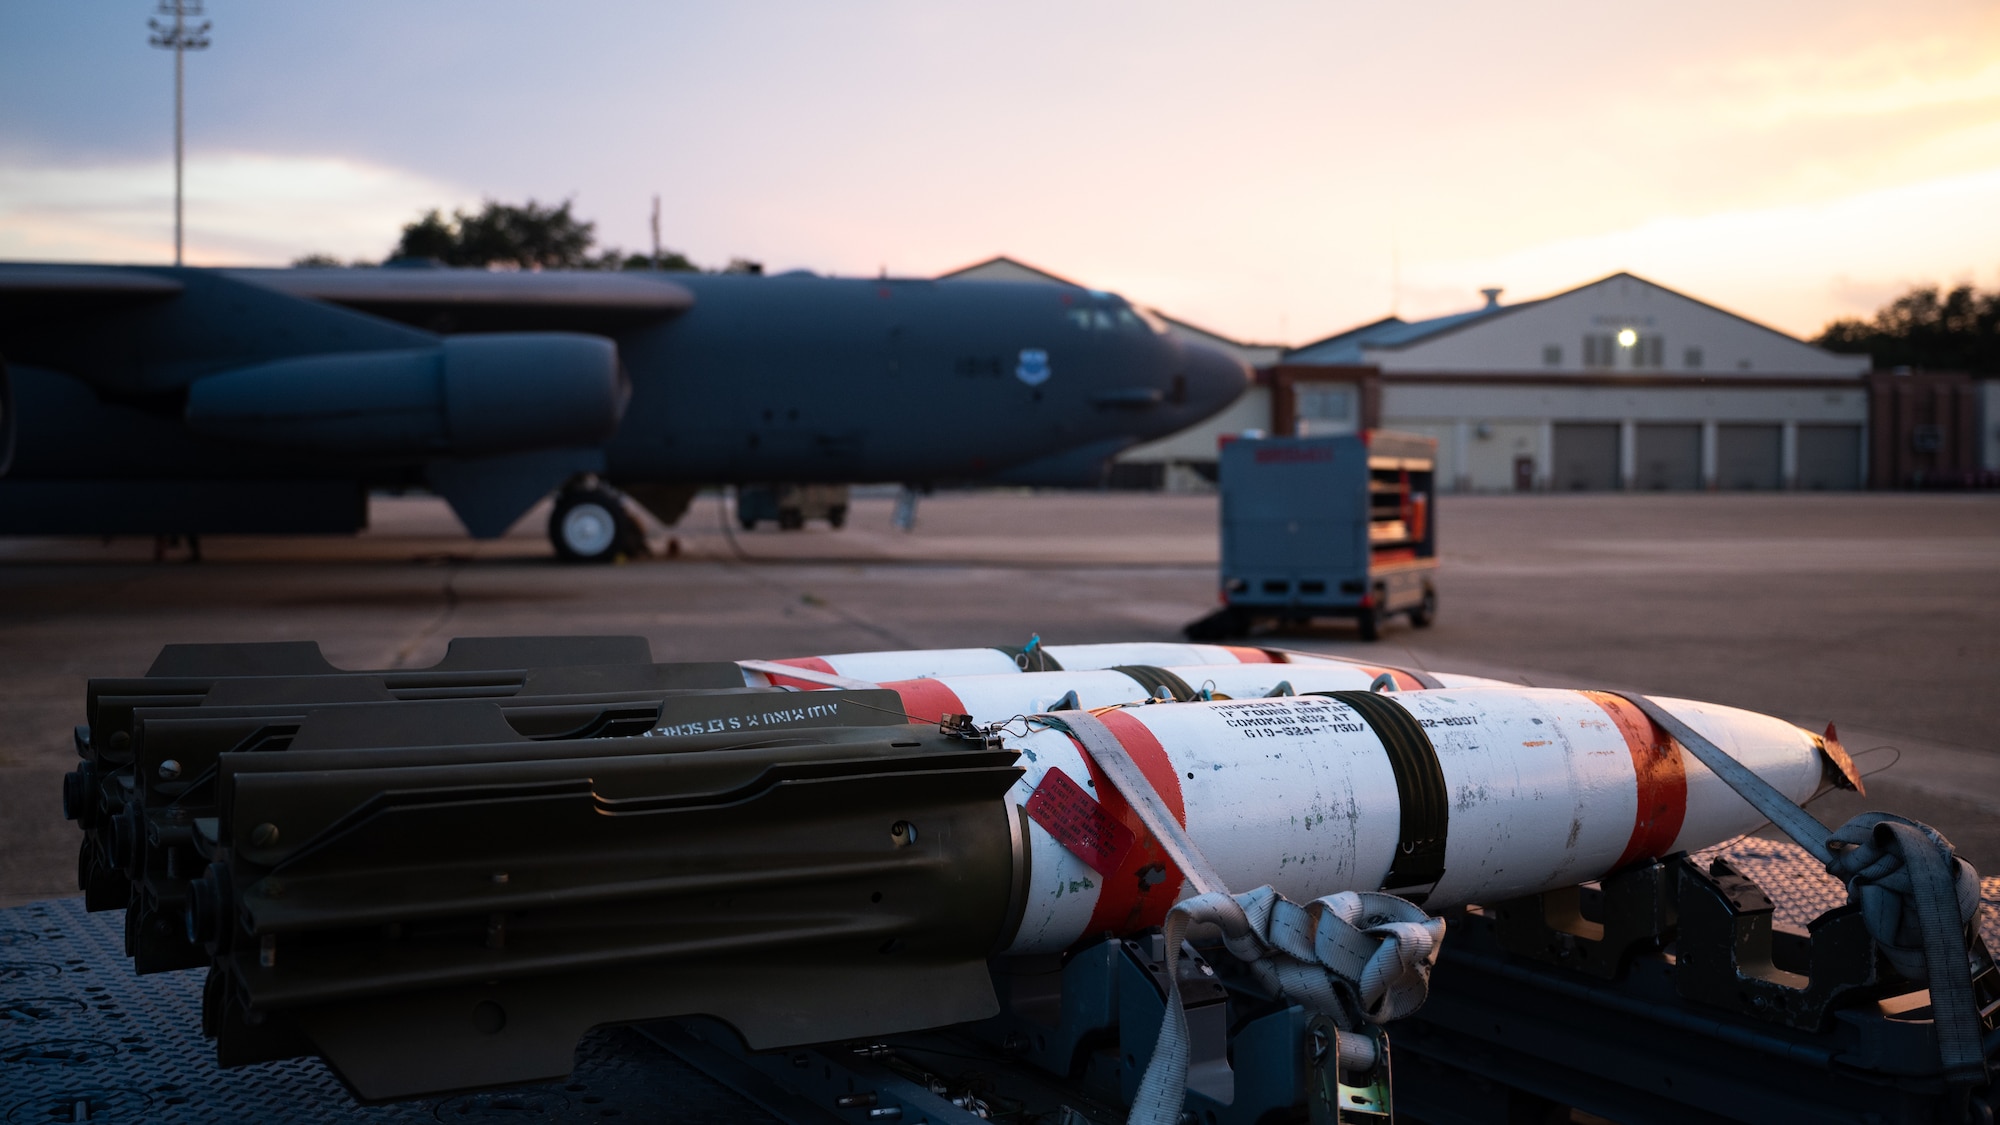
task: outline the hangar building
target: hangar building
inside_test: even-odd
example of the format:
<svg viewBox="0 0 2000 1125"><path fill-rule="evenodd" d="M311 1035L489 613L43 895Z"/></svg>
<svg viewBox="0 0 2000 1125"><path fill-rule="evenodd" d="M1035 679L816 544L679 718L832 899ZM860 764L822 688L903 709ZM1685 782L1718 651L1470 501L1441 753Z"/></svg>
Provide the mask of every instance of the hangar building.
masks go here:
<svg viewBox="0 0 2000 1125"><path fill-rule="evenodd" d="M1291 350L1273 370L1274 390L1289 391L1298 431L1353 426L1366 422L1435 436L1439 442L1439 476L1457 490L1854 489L1865 483L1868 357L1835 354L1631 274L1620 273L1550 297L1508 305L1491 289L1482 309L1412 323L1391 317Z"/></svg>

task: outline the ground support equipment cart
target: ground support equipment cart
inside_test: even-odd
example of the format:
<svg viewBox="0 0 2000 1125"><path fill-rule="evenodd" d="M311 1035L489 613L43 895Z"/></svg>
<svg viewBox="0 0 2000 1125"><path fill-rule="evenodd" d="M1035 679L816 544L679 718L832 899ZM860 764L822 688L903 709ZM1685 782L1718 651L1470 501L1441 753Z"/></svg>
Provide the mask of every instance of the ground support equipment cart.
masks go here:
<svg viewBox="0 0 2000 1125"><path fill-rule="evenodd" d="M1435 439L1380 430L1354 435L1310 438L1238 439L1225 442L1219 456L1222 609L1188 627L1189 638L1202 640L1244 635L1261 620L1300 624L1322 616L1354 618L1363 640L1376 640L1383 620L1404 613L1418 628L1430 625L1436 611Z"/></svg>

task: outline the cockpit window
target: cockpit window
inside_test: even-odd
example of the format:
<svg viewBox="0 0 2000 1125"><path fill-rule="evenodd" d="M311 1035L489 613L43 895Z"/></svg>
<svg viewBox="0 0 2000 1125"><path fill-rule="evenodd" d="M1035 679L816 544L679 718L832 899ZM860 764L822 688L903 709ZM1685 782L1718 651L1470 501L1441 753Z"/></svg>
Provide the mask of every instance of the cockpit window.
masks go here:
<svg viewBox="0 0 2000 1125"><path fill-rule="evenodd" d="M1163 320L1149 310L1134 308L1114 298L1103 305L1073 308L1066 313L1067 319L1077 328L1088 331L1124 331L1137 333L1166 334L1167 326Z"/></svg>

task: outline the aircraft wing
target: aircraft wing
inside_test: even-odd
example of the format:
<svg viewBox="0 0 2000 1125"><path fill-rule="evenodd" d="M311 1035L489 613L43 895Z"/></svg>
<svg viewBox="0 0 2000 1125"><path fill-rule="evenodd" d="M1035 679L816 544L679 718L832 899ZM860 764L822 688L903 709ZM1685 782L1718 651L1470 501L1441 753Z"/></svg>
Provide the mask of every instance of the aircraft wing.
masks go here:
<svg viewBox="0 0 2000 1125"><path fill-rule="evenodd" d="M694 293L659 274L584 271L508 272L462 269L394 268L223 270L230 278L299 297L326 302L438 333L502 331L549 331L614 332L673 317L694 304Z"/></svg>
<svg viewBox="0 0 2000 1125"><path fill-rule="evenodd" d="M79 312L166 299L179 295L185 287L174 279L137 271L82 266L0 263L0 319L19 319L62 312Z"/></svg>
<svg viewBox="0 0 2000 1125"><path fill-rule="evenodd" d="M694 293L660 275L590 271L514 272L450 269L361 268L357 269L239 269L219 271L226 277L292 296L336 305L433 332L540 331L615 332L674 317L694 304ZM25 319L41 315L88 312L173 298L183 293L185 285L173 276L135 269L0 262L0 319Z"/></svg>
<svg viewBox="0 0 2000 1125"><path fill-rule="evenodd" d="M508 274L442 269L218 270L0 263L0 444L7 485L0 497L0 530L68 533L128 527L353 527L361 480L421 476L479 537L500 534L550 489L580 472L600 471L630 393L613 334L677 315L693 302L690 291L657 275ZM243 499L211 478L230 477L237 454L289 480L355 482L313 500L312 519L243 524ZM111 485L101 456L71 454L92 441L118 446L126 477ZM157 475L165 492L140 487Z"/></svg>

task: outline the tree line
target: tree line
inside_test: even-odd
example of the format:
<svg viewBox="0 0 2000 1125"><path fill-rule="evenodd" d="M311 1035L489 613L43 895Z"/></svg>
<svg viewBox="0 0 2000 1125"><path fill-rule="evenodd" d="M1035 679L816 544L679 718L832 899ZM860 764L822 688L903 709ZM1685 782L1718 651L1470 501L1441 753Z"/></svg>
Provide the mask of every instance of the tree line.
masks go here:
<svg viewBox="0 0 2000 1125"><path fill-rule="evenodd" d="M400 239L381 265L436 265L474 268L536 270L546 269L698 271L702 269L681 252L662 249L656 261L653 255L597 246L594 222L577 218L568 199L557 205L543 205L532 199L517 206L487 199L477 212L456 209L448 216L435 207L402 228ZM294 260L294 267L369 267L379 264L366 261L342 262L330 254L314 253ZM732 259L720 272L762 273L762 264L741 257Z"/></svg>
<svg viewBox="0 0 2000 1125"><path fill-rule="evenodd" d="M1842 318L1831 323L1811 342L1836 352L1870 355L1876 369L1893 369L1899 367L1944 372L2000 373L2000 290L1983 293L1966 283L1942 293L1937 286L1918 286L1878 310L1873 319Z"/></svg>

